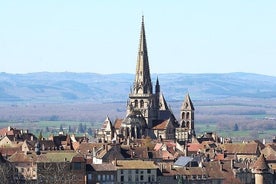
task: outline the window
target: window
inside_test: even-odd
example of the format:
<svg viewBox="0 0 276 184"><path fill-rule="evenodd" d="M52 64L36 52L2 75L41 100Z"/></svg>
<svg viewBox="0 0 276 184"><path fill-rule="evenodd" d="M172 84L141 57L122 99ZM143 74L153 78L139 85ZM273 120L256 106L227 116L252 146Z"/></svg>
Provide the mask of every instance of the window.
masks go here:
<svg viewBox="0 0 276 184"><path fill-rule="evenodd" d="M142 99L140 102L140 108L144 108L144 101Z"/></svg>
<svg viewBox="0 0 276 184"><path fill-rule="evenodd" d="M77 163L73 163L73 169L76 170L81 170L81 163L79 162L75 162Z"/></svg>
<svg viewBox="0 0 276 184"><path fill-rule="evenodd" d="M125 173L124 172L124 170L121 170L121 174Z"/></svg>
<svg viewBox="0 0 276 184"><path fill-rule="evenodd" d="M132 175L128 175L128 181L131 182L132 182Z"/></svg>
<svg viewBox="0 0 276 184"><path fill-rule="evenodd" d="M144 176L142 175L140 175L140 181L143 181L144 180Z"/></svg>
<svg viewBox="0 0 276 184"><path fill-rule="evenodd" d="M151 169L147 169L147 173L150 174L151 173Z"/></svg>
<svg viewBox="0 0 276 184"><path fill-rule="evenodd" d="M97 177L97 180L100 181L101 181L101 177L100 173Z"/></svg>
<svg viewBox="0 0 276 184"><path fill-rule="evenodd" d="M151 177L151 181L154 182L155 180L155 176L153 174Z"/></svg>
<svg viewBox="0 0 276 184"><path fill-rule="evenodd" d="M191 118L190 117L189 111L188 113L187 111L186 118L187 119Z"/></svg>
<svg viewBox="0 0 276 184"><path fill-rule="evenodd" d="M90 172L88 175L88 179L89 181L92 180L92 174Z"/></svg>
<svg viewBox="0 0 276 184"><path fill-rule="evenodd" d="M134 103L134 107L137 108L138 106L138 100L135 100Z"/></svg>
<svg viewBox="0 0 276 184"><path fill-rule="evenodd" d="M124 181L124 176L122 174L121 178L121 182Z"/></svg>
<svg viewBox="0 0 276 184"><path fill-rule="evenodd" d="M185 113L183 111L181 117L182 115L182 119L186 118L185 117Z"/></svg>

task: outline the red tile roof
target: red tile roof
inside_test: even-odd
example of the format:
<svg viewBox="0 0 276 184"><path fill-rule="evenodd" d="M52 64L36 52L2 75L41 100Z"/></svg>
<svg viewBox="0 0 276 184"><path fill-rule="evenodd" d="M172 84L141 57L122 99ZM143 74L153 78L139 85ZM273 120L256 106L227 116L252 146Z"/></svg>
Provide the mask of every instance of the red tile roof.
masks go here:
<svg viewBox="0 0 276 184"><path fill-rule="evenodd" d="M123 119L116 119L114 124L114 128L117 129L119 129L120 128L123 121Z"/></svg>
<svg viewBox="0 0 276 184"><path fill-rule="evenodd" d="M195 143L189 143L188 146L188 151L191 152L196 152L204 148L204 145L203 144Z"/></svg>
<svg viewBox="0 0 276 184"><path fill-rule="evenodd" d="M265 171L269 169L269 167L263 154L257 159L258 160L254 163L253 168L256 170L261 171Z"/></svg>
<svg viewBox="0 0 276 184"><path fill-rule="evenodd" d="M258 152L258 144L254 143L228 143L230 144L225 144L221 145L222 149L226 151L227 154L247 154L256 155Z"/></svg>

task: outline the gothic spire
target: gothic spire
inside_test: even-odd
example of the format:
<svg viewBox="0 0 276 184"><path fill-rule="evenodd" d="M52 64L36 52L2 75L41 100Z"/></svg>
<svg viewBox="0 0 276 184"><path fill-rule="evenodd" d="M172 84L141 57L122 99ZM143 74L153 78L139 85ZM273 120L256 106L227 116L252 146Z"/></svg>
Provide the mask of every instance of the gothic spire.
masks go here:
<svg viewBox="0 0 276 184"><path fill-rule="evenodd" d="M150 74L150 70L149 65L147 48L145 31L144 20L144 16L142 16L141 30L140 35L140 39L138 52L136 70L136 74L134 84L134 91L132 91L136 94L152 94L152 86Z"/></svg>
<svg viewBox="0 0 276 184"><path fill-rule="evenodd" d="M155 88L155 92L156 94L160 93L160 88L158 76L157 78Z"/></svg>

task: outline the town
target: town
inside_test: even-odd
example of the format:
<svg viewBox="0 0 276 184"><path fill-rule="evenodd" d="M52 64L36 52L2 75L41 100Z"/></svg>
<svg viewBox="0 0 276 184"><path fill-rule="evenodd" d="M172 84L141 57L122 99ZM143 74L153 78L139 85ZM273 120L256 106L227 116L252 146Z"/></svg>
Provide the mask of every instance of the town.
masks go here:
<svg viewBox="0 0 276 184"><path fill-rule="evenodd" d="M127 100L126 109L126 116L112 120L107 116L103 116L103 122L101 128L95 131L95 139L91 140L85 136L78 136L74 134L67 134L61 131L58 135L52 135L44 138L42 134L36 136L27 130L9 126L0 130L0 169L1 183L62 183L89 184L104 183L108 184L117 183L151 183L162 184L172 183L195 184L199 183L203 184L272 184L276 182L276 137L272 138L272 142L262 142L258 140L254 140L243 142L234 142L230 139L222 137L216 132L206 132L202 135L196 135L195 124L196 109L188 92L183 91L184 99L180 106L178 115L174 115L161 90L161 81L157 78L154 87L151 79L144 21L144 17L142 17L138 52L134 82Z"/></svg>

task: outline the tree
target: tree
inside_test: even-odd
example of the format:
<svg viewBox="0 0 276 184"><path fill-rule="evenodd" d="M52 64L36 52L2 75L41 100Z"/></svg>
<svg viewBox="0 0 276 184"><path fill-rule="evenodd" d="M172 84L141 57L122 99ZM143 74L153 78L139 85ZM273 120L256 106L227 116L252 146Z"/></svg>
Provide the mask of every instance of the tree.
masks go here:
<svg viewBox="0 0 276 184"><path fill-rule="evenodd" d="M62 124L60 124L60 128L59 131L62 132L63 132L63 128Z"/></svg>
<svg viewBox="0 0 276 184"><path fill-rule="evenodd" d="M236 122L233 128L233 131L239 131L239 128Z"/></svg>
<svg viewBox="0 0 276 184"><path fill-rule="evenodd" d="M71 126L69 124L68 131L69 132L73 132Z"/></svg>
<svg viewBox="0 0 276 184"><path fill-rule="evenodd" d="M41 130L38 137L38 140L42 140L43 139L42 130Z"/></svg>
<svg viewBox="0 0 276 184"><path fill-rule="evenodd" d="M91 126L90 128L88 128L87 132L91 137L93 133Z"/></svg>
<svg viewBox="0 0 276 184"><path fill-rule="evenodd" d="M1 177L0 183L11 184L15 184L20 183L19 178L20 178L18 173L17 170L14 165L3 158L1 152L0 154L0 179Z"/></svg>
<svg viewBox="0 0 276 184"><path fill-rule="evenodd" d="M82 123L79 123L78 130L79 133L84 133L85 131Z"/></svg>
<svg viewBox="0 0 276 184"><path fill-rule="evenodd" d="M49 127L47 125L45 128L45 132L50 132Z"/></svg>

